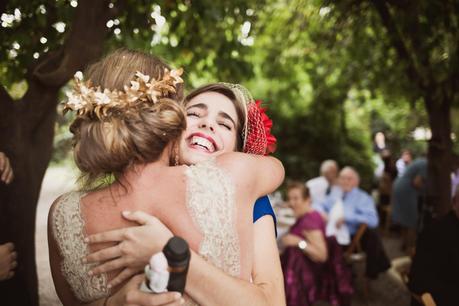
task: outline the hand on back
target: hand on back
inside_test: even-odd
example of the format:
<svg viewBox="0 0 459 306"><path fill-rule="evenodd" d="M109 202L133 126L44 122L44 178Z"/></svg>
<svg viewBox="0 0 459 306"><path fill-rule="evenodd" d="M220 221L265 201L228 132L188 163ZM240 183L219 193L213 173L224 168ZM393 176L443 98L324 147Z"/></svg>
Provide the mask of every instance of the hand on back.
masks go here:
<svg viewBox="0 0 459 306"><path fill-rule="evenodd" d="M123 217L130 221L138 222L140 226L129 227L100 233L87 237L87 243L118 242L117 245L94 252L86 257L87 262L104 262L91 270L92 274L97 274L104 273L119 269L123 269L118 275L109 282L108 286L111 287L117 286L134 275L142 271L152 255L158 252L160 252L169 239L173 236L170 230L155 217L139 211L128 213L123 213Z"/></svg>

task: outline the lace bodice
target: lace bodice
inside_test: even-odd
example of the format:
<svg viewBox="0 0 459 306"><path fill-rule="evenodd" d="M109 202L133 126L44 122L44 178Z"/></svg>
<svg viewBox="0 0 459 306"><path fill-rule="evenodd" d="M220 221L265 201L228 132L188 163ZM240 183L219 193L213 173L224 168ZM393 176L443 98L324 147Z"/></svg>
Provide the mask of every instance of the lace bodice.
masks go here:
<svg viewBox="0 0 459 306"><path fill-rule="evenodd" d="M240 272L240 250L238 237L236 227L236 209L234 197L234 185L230 179L223 170L217 167L214 161L210 161L189 167L187 171L187 204L190 214L200 231L203 237L200 245L199 252L203 257L217 267L223 270L233 276L239 276Z"/></svg>
<svg viewBox="0 0 459 306"><path fill-rule="evenodd" d="M85 236L84 227L84 221L81 214L80 207L80 200L83 194L80 192L71 192L61 196L52 214L52 223L53 233L62 257L61 268L62 274L66 279L77 299L82 302L90 302L108 296L109 292L107 288L107 278L106 274L91 276L88 275L89 270L96 264L84 264L81 259L90 252L88 246L84 241Z"/></svg>
<svg viewBox="0 0 459 306"><path fill-rule="evenodd" d="M214 160L188 167L186 171L187 184L186 205L189 215L199 231L201 238L198 252L209 262L232 276L240 276L241 267L240 262L240 248L236 222L236 209L234 196L234 185L230 178L218 167ZM54 236L63 259L61 265L62 274L66 279L77 299L83 302L88 302L108 296L109 292L106 287L107 283L107 275L89 276L88 272L94 265L84 264L81 260L89 251L88 247L84 240L85 236L84 227L85 223L82 217L80 206L81 192L72 192L62 196L56 206L52 215L52 221ZM197 305L189 297L185 296L186 305Z"/></svg>

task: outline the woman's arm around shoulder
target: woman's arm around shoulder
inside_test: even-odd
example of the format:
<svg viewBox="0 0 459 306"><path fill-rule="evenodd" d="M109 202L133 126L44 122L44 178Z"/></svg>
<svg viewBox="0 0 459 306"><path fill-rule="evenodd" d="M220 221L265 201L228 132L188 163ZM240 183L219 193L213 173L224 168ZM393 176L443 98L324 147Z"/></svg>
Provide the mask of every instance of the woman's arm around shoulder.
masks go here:
<svg viewBox="0 0 459 306"><path fill-rule="evenodd" d="M236 184L241 185L248 189L257 196L257 198L273 192L280 186L284 179L285 172L281 161L274 157L268 156L263 156L248 154L237 152L232 152L230 153L225 153L217 158L217 164L231 175L235 179Z"/></svg>

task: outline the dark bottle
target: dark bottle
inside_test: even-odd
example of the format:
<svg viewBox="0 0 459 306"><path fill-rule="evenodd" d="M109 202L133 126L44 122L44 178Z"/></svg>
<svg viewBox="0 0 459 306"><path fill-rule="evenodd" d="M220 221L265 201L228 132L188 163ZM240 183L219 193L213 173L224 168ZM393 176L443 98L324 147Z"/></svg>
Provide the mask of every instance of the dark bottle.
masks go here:
<svg viewBox="0 0 459 306"><path fill-rule="evenodd" d="M173 291L183 293L185 288L191 253L190 252L189 247L186 241L179 237L175 236L170 239L163 249L163 252L168 261L170 276L167 289L169 292Z"/></svg>

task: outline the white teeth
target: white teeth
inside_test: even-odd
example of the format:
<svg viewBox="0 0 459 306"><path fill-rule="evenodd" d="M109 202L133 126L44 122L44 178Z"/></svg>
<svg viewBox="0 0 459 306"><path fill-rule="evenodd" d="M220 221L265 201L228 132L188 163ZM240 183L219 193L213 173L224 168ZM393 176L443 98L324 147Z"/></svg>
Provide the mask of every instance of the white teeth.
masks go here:
<svg viewBox="0 0 459 306"><path fill-rule="evenodd" d="M213 153L215 150L214 145L208 140L202 137L197 136L193 136L191 139L190 143L193 145L197 145L201 146L205 148L210 152Z"/></svg>

